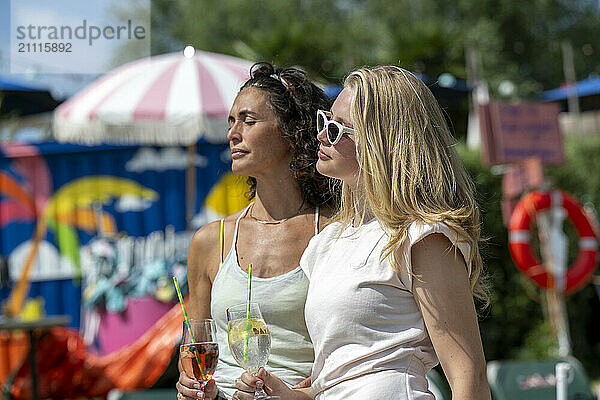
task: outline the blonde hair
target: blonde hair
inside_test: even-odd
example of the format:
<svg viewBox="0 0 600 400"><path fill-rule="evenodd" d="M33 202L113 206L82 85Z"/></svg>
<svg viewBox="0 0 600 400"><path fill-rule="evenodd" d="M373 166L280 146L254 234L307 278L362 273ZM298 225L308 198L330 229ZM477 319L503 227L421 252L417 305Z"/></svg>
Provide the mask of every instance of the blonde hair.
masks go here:
<svg viewBox="0 0 600 400"><path fill-rule="evenodd" d="M379 66L372 68L361 68L349 74L343 85L352 91L351 117L354 125L361 179L364 183L364 199L357 199L347 184L343 183L339 219L348 225L356 213L355 201L364 201L368 207L391 238L381 256L388 257L396 269L402 265L396 257L396 250L402 246L407 238L409 225L415 221L427 223L443 222L456 231L460 239L469 244L471 250L469 260L465 260L471 267L470 285L473 295L488 304L487 292L481 281L483 265L479 250L480 232L479 210L474 197L475 186L455 150L455 141L449 130L442 112L434 96L424 83L410 72L396 66Z"/></svg>

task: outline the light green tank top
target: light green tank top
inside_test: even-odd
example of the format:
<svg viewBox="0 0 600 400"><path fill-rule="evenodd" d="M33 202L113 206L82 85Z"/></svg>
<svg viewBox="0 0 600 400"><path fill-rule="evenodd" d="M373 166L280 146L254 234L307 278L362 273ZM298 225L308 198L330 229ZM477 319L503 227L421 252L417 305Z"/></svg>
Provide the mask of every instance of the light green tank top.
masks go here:
<svg viewBox="0 0 600 400"><path fill-rule="evenodd" d="M261 311L271 333L271 353L266 369L280 378L289 385L294 385L310 375L314 358L313 347L305 323L304 308L308 286L308 280L299 266L293 270L281 275L269 278L252 277L252 301L259 303ZM239 266L236 249L239 221L248 211L248 206L240 215L236 221L232 246L222 263L213 283L211 291L211 314L216 324L219 350L219 360L214 377L221 394L230 399L235 390L235 382L244 371L235 361L228 347L226 309L231 306L245 302L248 276ZM318 233L318 207L315 212L315 234ZM221 229L221 250L223 242Z"/></svg>

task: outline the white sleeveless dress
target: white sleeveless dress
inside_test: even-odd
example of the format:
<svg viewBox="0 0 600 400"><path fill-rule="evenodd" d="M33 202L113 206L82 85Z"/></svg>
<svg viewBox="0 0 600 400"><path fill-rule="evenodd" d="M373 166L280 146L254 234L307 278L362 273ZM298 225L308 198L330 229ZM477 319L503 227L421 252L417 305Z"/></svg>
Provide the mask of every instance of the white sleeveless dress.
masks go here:
<svg viewBox="0 0 600 400"><path fill-rule="evenodd" d="M294 385L310 375L314 359L313 347L305 324L304 307L308 286L308 281L300 266L282 275L269 278L252 277L252 300L258 303L271 333L271 353L266 369L279 377L289 385ZM216 324L219 349L219 359L214 378L222 396L230 399L235 391L235 382L244 371L235 361L228 347L226 309L233 305L245 303L248 275L239 265L236 249L239 221L248 212L247 207L236 220L232 246L219 269L212 286L211 295L211 314ZM318 234L318 207L315 212L315 234Z"/></svg>
<svg viewBox="0 0 600 400"><path fill-rule="evenodd" d="M332 223L310 241L300 263L310 281L305 310L307 326L315 349L315 361L312 373L311 395L318 400L362 399L381 400L396 399L409 400L435 400L429 389L425 375L438 361L419 309L411 292L413 276L409 275L411 246L431 233L442 233L459 249L465 260L469 259L470 248L453 230L443 223L425 224L414 223L410 226L407 241L402 249L404 263L400 274L395 271L387 259L381 259L381 252L389 238L374 218L373 220L357 228L349 226L340 235L341 223Z"/></svg>

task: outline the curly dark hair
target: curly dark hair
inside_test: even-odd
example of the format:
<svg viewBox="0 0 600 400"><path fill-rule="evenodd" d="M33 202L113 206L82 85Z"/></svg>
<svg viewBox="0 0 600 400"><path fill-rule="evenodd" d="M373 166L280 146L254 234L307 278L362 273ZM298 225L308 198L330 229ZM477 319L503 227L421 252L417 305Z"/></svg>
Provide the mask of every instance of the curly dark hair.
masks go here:
<svg viewBox="0 0 600 400"><path fill-rule="evenodd" d="M253 87L264 91L267 97L267 104L274 112L283 138L288 145L292 156L290 163L290 168L301 192L304 203L313 206L333 206L338 198L336 186L331 179L319 174L316 170L317 154L319 143L317 139L316 114L318 109L328 110L331 105L331 101L323 91L310 80L305 72L297 68L277 68L268 62L260 62L254 64L250 69L250 79L241 87L240 92L246 88ZM248 177L249 190L248 197L254 199L256 192L256 178Z"/></svg>

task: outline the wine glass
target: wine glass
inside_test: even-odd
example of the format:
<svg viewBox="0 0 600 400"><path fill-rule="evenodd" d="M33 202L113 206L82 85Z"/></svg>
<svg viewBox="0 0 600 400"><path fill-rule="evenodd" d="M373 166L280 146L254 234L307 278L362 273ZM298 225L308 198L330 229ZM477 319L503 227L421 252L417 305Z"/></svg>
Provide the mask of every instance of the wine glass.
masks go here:
<svg viewBox="0 0 600 400"><path fill-rule="evenodd" d="M188 376L201 382L203 387L212 377L215 371L217 365L219 352L218 348L215 322L211 319L189 319L189 328L186 321L183 322L183 328L182 343L180 347L180 362L183 369Z"/></svg>
<svg viewBox="0 0 600 400"><path fill-rule="evenodd" d="M261 367L265 366L268 360L270 352L271 340L270 333L262 315L258 304L251 302L249 305L245 304L241 304L230 307L226 310L227 314L228 328L228 339L229 347L234 358L241 367L248 372L255 375ZM253 400L279 399L279 396L271 396L267 395L263 388L257 388Z"/></svg>

